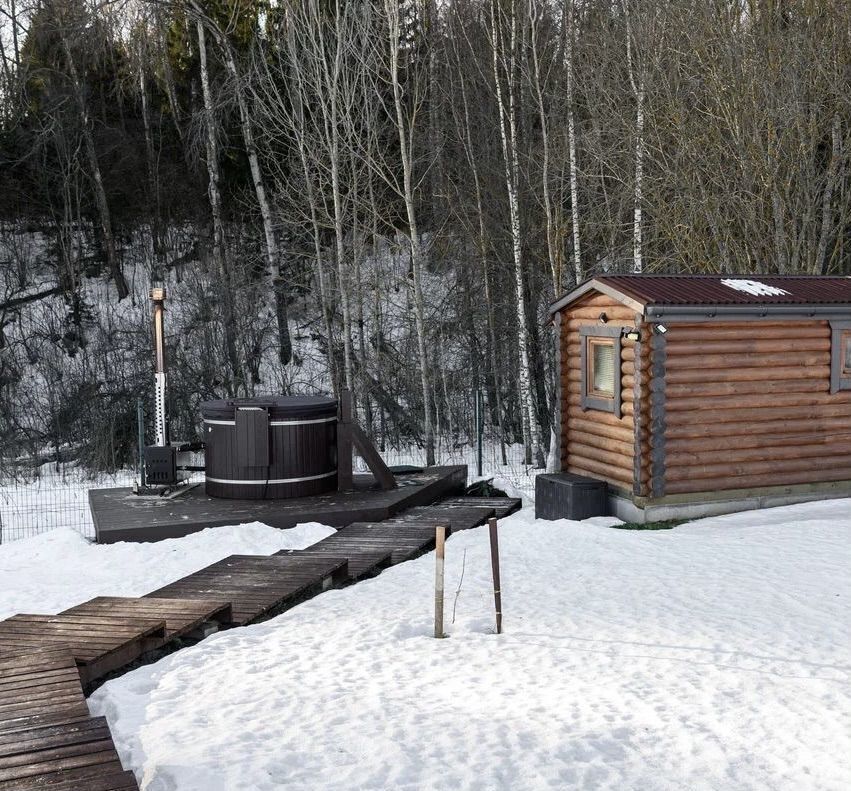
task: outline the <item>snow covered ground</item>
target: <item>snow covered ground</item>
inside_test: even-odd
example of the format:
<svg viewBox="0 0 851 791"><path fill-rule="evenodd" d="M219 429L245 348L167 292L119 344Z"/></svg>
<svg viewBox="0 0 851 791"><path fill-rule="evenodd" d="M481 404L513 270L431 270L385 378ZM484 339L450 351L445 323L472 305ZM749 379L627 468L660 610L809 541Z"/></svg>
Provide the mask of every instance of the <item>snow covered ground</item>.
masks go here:
<svg viewBox="0 0 851 791"><path fill-rule="evenodd" d="M19 612L52 614L97 596L140 596L232 554L268 555L283 549L301 549L333 533L333 528L310 522L284 532L256 522L238 526L206 529L183 538L150 543L120 543L105 545L92 544L72 528L63 528L0 546L0 620Z"/></svg>
<svg viewBox="0 0 851 791"><path fill-rule="evenodd" d="M431 635L433 555L403 564L355 586L325 593L266 623L222 633L106 684L89 700L93 712L107 715L125 764L134 769L144 791L264 791L268 789L685 789L834 790L851 788L851 500L842 500L706 519L670 531L636 532L607 528L614 520L537 522L528 510L501 522L505 634L494 636L486 530L479 529L452 536L447 545L447 618L451 621L456 588L461 588L449 639L435 640ZM98 593L139 592L174 576L180 555L194 568L204 533L172 543L174 566L135 554L164 546L95 548L62 540L63 562L90 569L85 591L73 595L81 576L67 573L65 601ZM61 598L51 576L62 569L40 568L36 559L27 566L27 591L3 609L40 610ZM0 579L27 559L26 541L0 548ZM254 547L278 548L260 537ZM45 551L44 566L58 562Z"/></svg>

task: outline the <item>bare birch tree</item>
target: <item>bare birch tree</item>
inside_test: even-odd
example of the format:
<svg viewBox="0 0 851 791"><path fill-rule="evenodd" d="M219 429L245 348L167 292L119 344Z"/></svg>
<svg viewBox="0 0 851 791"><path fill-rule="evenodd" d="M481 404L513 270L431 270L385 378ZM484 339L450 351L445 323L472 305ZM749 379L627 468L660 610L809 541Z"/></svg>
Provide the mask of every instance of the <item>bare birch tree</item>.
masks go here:
<svg viewBox="0 0 851 791"><path fill-rule="evenodd" d="M519 24L516 0L508 0L508 8L504 12L499 4L500 0L490 0L490 29L493 76L497 102L498 122L504 162L505 184L510 217L517 317L517 340L520 365L518 374L519 396L523 416L522 421L527 464L534 458L539 466L544 465L541 435L532 390L532 374L525 292L523 245L520 221L520 191L519 134L517 117L519 53Z"/></svg>

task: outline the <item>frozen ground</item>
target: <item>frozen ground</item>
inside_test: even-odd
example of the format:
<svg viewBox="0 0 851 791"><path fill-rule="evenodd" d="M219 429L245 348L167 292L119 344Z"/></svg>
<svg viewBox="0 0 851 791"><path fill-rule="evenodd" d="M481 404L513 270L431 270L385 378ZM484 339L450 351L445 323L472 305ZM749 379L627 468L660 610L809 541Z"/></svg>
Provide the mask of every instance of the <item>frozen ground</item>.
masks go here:
<svg viewBox="0 0 851 791"><path fill-rule="evenodd" d="M251 524L206 529L183 538L151 543L119 543L107 545L92 544L73 529L63 528L0 546L0 620L20 612L52 614L96 596L140 596L232 554L269 555L281 549L302 549L334 532L332 528L314 523L303 524L284 532L256 522Z"/></svg>
<svg viewBox="0 0 851 791"><path fill-rule="evenodd" d="M447 544L448 618L458 586L457 616L445 641L430 638L434 558L428 555L349 588L328 592L264 624L223 633L104 685L89 701L93 712L107 716L123 759L147 791L265 791L269 789L573 789L845 791L851 784L851 501L844 500L708 519L670 531L636 532L606 528L614 520L536 522L528 510L501 522L505 634L493 635L487 536L483 529L457 534ZM168 575L154 563L137 569L135 558L107 561L128 564L138 590L145 572L161 581ZM40 586L33 584L27 609L38 609ZM94 558L87 562L93 576L105 573ZM77 563L74 553L88 547L68 547L67 561ZM117 593L123 566L113 571Z"/></svg>

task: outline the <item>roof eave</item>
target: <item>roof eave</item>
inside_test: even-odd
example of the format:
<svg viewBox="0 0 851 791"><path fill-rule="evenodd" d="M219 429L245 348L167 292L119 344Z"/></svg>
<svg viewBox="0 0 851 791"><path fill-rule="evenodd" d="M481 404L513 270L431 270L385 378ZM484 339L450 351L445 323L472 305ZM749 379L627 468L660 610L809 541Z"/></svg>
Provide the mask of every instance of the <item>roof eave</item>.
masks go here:
<svg viewBox="0 0 851 791"><path fill-rule="evenodd" d="M639 313L644 313L645 304L621 290L612 287L596 278L592 278L573 289L551 304L549 310L550 316L562 310L567 306L578 300L591 291L597 291L627 305Z"/></svg>
<svg viewBox="0 0 851 791"><path fill-rule="evenodd" d="M781 317L790 320L799 320L816 319L820 320L847 319L851 316L851 304L800 304L727 305L707 306L685 305L646 305L645 317L647 321L657 323L664 321L707 322L727 318L742 320L756 320Z"/></svg>

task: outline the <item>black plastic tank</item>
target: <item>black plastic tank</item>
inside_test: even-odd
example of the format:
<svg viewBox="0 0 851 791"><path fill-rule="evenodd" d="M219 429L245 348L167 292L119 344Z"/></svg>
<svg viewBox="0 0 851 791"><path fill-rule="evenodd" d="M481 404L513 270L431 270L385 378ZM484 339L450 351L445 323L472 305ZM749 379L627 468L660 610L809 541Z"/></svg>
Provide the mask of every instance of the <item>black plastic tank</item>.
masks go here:
<svg viewBox="0 0 851 791"><path fill-rule="evenodd" d="M274 499L310 496L335 490L337 486L337 400L321 397L278 396L207 401L200 404L204 425L206 490L210 496L237 499Z"/></svg>

